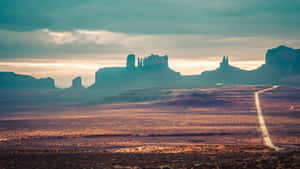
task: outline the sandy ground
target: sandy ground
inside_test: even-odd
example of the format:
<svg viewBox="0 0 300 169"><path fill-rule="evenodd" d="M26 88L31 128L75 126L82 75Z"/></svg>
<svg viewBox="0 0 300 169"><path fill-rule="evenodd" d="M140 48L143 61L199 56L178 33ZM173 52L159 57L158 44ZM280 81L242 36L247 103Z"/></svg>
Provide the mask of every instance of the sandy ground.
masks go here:
<svg viewBox="0 0 300 169"><path fill-rule="evenodd" d="M109 104L70 108L49 113L42 110L33 112L17 112L0 115L0 146L34 149L99 149L103 150L116 148L157 147L162 147L186 145L190 146L202 144L247 145L263 145L263 141L258 121L254 98L254 92L271 86L230 86L213 89L184 89L170 90L172 93L172 98L167 100L161 100L150 102ZM282 86L275 90L265 92L260 95L262 109L264 113L264 117L272 139L275 145L294 149L298 149L300 144L299 126L300 94L300 89Z"/></svg>

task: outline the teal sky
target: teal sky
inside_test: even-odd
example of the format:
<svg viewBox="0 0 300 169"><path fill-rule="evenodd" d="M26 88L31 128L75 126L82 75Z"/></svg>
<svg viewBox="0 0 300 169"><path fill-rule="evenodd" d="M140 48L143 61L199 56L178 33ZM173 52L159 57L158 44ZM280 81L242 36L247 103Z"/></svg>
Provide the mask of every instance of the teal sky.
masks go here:
<svg viewBox="0 0 300 169"><path fill-rule="evenodd" d="M211 69L215 68L220 57L224 55L230 56L234 65L249 69L254 68L263 63L265 53L267 49L283 45L300 48L300 0L274 0L270 1L254 0L184 0L83 0L70 0L66 1L58 0L0 0L0 71L13 71L33 75L37 77L52 76L56 78L58 86L65 87L69 85L72 78L77 75L87 76L83 79L86 85L93 83L93 72L100 67L119 65L124 65L125 58L128 53L135 53L139 56L146 56L152 53L169 55L172 68L185 74L197 74L206 69ZM64 69L68 66L68 71Z"/></svg>

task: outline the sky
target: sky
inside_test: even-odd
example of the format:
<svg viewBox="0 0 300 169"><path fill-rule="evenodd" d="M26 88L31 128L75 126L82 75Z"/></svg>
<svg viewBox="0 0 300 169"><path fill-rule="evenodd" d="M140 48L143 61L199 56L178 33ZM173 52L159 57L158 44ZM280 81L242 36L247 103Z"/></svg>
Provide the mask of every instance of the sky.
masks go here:
<svg viewBox="0 0 300 169"><path fill-rule="evenodd" d="M100 68L112 66L124 66L127 54L133 53L140 57L145 57L151 54L169 55L170 67L184 75L199 74L205 70L211 70L216 69L223 55L229 56L232 65L249 70L254 69L263 64L266 51L277 46L284 45L295 48L300 48L300 0L274 0L270 1L252 0L152 0L70 0L66 1L58 0L0 0L0 71L13 71L17 73L31 75L38 78L50 76L55 79L56 87L69 87L73 78L77 76L83 76L83 85L88 86L94 83L94 73Z"/></svg>

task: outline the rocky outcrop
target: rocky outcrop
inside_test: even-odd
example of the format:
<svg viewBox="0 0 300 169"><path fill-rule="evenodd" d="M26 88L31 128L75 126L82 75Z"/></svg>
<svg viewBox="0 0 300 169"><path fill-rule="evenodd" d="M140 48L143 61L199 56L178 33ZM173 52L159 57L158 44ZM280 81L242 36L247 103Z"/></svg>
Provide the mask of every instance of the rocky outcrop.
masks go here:
<svg viewBox="0 0 300 169"><path fill-rule="evenodd" d="M80 76L76 77L75 79L73 79L72 83L72 87L70 88L76 89L80 89L84 88L82 85L82 80Z"/></svg>
<svg viewBox="0 0 300 169"><path fill-rule="evenodd" d="M133 54L129 54L127 57L127 62L126 67L128 71L134 71L135 69L135 55Z"/></svg>
<svg viewBox="0 0 300 169"><path fill-rule="evenodd" d="M249 76L249 72L238 68L233 66L229 64L229 59L228 55L226 58L224 55L222 62L221 62L219 67L216 70L208 71L203 72L199 77L199 80L200 78L202 84L214 85L219 83L220 84L238 84L247 83L249 79L247 77Z"/></svg>
<svg viewBox="0 0 300 169"><path fill-rule="evenodd" d="M131 54L132 55L128 55L126 67L119 67L105 68L99 69L96 73L95 80L95 84L90 88L114 88L114 90L137 89L141 88L162 87L173 85L175 85L174 81L178 81L182 79L179 73L172 70L168 67L168 56L151 55L151 56L144 58L138 58L138 65L139 66L135 67L135 55Z"/></svg>
<svg viewBox="0 0 300 169"><path fill-rule="evenodd" d="M139 58L138 61L138 68L144 69L148 69L163 68L168 68L168 57L166 54L165 56L153 55L153 54L148 57L144 58Z"/></svg>
<svg viewBox="0 0 300 169"><path fill-rule="evenodd" d="M288 75L291 75L300 74L300 49L295 49L284 46L279 46L279 47L272 49L268 50L266 56L266 65L279 70L281 71L285 71Z"/></svg>
<svg viewBox="0 0 300 169"><path fill-rule="evenodd" d="M76 89L80 89L84 88L82 84L82 78L81 77L77 77L73 79L72 83L72 87L70 88Z"/></svg>

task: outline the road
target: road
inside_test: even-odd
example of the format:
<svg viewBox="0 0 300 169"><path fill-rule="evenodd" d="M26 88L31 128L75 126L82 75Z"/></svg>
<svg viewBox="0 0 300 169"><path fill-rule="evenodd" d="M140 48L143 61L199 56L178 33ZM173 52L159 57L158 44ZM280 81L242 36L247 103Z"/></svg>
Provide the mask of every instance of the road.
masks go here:
<svg viewBox="0 0 300 169"><path fill-rule="evenodd" d="M264 142L264 144L270 148L271 148L277 151L281 150L281 148L274 145L271 139L266 125L264 119L262 110L260 105L259 94L263 93L267 91L273 90L279 87L280 86L273 86L273 87L260 90L254 93L256 106L260 127L262 134Z"/></svg>

